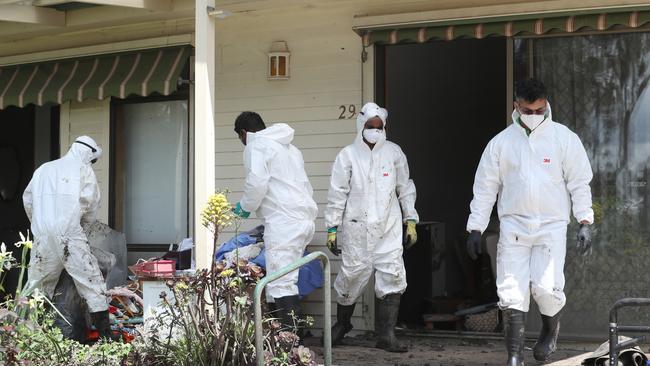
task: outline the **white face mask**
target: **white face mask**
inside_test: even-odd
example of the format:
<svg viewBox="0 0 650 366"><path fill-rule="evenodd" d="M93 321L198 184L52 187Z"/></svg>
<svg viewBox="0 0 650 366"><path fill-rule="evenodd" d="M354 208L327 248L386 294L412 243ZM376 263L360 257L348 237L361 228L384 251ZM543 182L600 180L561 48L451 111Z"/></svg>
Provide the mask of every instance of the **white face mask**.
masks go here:
<svg viewBox="0 0 650 366"><path fill-rule="evenodd" d="M372 144L376 144L380 141L385 140L386 137L383 130L377 129L364 129L363 132L363 136L365 140Z"/></svg>
<svg viewBox="0 0 650 366"><path fill-rule="evenodd" d="M521 120L529 129L534 130L546 119L546 115L528 114L521 114L520 117Z"/></svg>

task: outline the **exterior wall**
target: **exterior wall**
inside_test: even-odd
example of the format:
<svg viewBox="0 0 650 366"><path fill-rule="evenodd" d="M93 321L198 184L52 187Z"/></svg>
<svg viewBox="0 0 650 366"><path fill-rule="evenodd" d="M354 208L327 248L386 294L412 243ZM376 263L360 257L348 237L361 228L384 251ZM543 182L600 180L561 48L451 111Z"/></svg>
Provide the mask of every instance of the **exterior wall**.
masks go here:
<svg viewBox="0 0 650 366"><path fill-rule="evenodd" d="M361 80L361 45L359 37L350 29L354 10L348 7L327 7L310 9L300 8L266 12L252 15L237 15L218 23L217 33L216 178L216 188L230 188L233 203L241 197L244 175L242 156L243 146L233 131L234 120L241 111L250 110L260 113L267 124L286 122L296 130L294 144L302 151L319 210L315 236L309 249L329 253L325 245L326 230L323 217L332 162L340 149L353 141L355 134L355 119L345 112L345 119L339 119L341 112L338 106L351 106L360 111L362 101ZM291 54L291 78L287 81L267 81L267 55L272 41L286 40ZM355 329L372 329L373 297L372 291L364 295L363 306L357 306L354 319ZM322 292L317 291L306 299L306 312L315 316L317 328L322 324ZM338 258L331 257L334 276L340 266ZM246 223L241 231L259 223L255 221Z"/></svg>
<svg viewBox="0 0 650 366"><path fill-rule="evenodd" d="M108 223L108 214L109 180L110 132L110 99L108 98L103 101L89 100L82 102L68 102L61 105L60 132L60 139L61 155L65 154L71 145L78 136L87 135L94 139L103 151L103 157L93 165L99 185L102 199L98 219L103 222Z"/></svg>

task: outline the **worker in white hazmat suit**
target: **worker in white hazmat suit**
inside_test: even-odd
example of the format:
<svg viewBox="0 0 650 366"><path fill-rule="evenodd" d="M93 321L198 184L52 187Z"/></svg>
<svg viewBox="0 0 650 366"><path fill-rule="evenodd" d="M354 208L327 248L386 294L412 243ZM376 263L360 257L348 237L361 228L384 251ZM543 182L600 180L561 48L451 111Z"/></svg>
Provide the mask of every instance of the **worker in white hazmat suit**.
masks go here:
<svg viewBox="0 0 650 366"><path fill-rule="evenodd" d="M497 288L499 304L505 315L505 332L509 366L523 365L524 332L525 316L528 311L531 292L541 312L543 328L534 349L534 358L540 361L546 361L555 350L560 327L560 316L566 300L563 290L565 281L563 271L566 249L566 233L571 211L581 226L578 233L578 250L586 255L591 247L590 226L594 217L589 183L592 178L592 170L585 150L578 136L563 125L553 121L545 87L541 82L532 79L519 82L515 89L513 123L491 140L485 149L476 172L467 230L470 234L467 245L470 256L474 259L480 251L481 235L486 229L494 204L498 197L497 207L500 220L500 236L497 248Z"/></svg>
<svg viewBox="0 0 650 366"><path fill-rule="evenodd" d="M275 124L267 128L259 114L252 112L242 112L235 121L235 131L244 145L244 161L246 177L242 199L235 207L235 213L247 219L252 211L264 220L264 236L266 268L268 273L273 273L301 258L306 247L313 238L318 209L313 197L313 190L306 173L301 152L291 144L295 131L285 123ZM268 284L266 288L267 296L273 298L283 324L287 326L294 326L293 314L299 319L302 313L299 301L298 280L298 269Z"/></svg>
<svg viewBox="0 0 650 366"><path fill-rule="evenodd" d="M340 151L333 165L325 218L328 231L327 245L334 255L341 254L342 266L333 285L338 295L337 321L332 330L332 344L340 344L345 334L352 329L351 319L356 303L374 272L376 296L379 300L378 318L379 336L377 347L393 352L406 352L406 348L400 345L395 337L394 330L398 314L401 295L407 287L406 274L402 257L403 245L410 246L417 241L416 224L419 218L415 209L416 193L415 185L410 178L407 158L398 145L386 140L385 128L388 112L374 103L366 103L357 117L357 136L354 142ZM406 244L403 240L403 223L407 224Z"/></svg>
<svg viewBox="0 0 650 366"><path fill-rule="evenodd" d="M31 250L28 289L40 288L47 296L52 297L61 273L64 268L74 281L78 292L88 306L94 324L103 338L111 338L105 282L96 259L91 253L87 238L81 224L95 222L100 200L99 187L91 164L101 156L102 151L91 137L81 136L76 139L64 157L44 164L36 170L23 195L24 208L31 222L31 229L34 236L34 244Z"/></svg>

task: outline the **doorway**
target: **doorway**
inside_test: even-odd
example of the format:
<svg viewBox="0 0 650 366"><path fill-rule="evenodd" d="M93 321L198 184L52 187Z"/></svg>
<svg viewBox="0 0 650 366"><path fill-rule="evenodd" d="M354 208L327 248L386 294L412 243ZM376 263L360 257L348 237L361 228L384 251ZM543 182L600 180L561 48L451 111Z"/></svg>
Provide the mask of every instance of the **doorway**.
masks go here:
<svg viewBox="0 0 650 366"><path fill-rule="evenodd" d="M30 227L30 223L25 213L22 200L22 194L32 177L34 170L44 162L57 158L59 154L59 107L50 105L41 107L29 106L24 108L10 107L0 111L0 179L0 242L4 242L7 246L7 252L16 248L12 245L20 239L19 233L26 234ZM14 293L18 283L18 270L14 269L8 273L4 279L4 292L0 292L0 299L4 300L5 296ZM15 250L14 257L20 259L18 250Z"/></svg>
<svg viewBox="0 0 650 366"><path fill-rule="evenodd" d="M421 222L431 223L421 226L421 241L404 255L408 287L402 298L400 321L410 327L422 327L424 314L451 314L463 305L475 305L496 298L495 285L482 293L477 292L486 282L494 284L491 271L481 271L481 261L472 262L465 252L465 227L468 217L475 171L483 151L489 140L507 125L508 115L508 41L504 36L479 40L473 39L433 42L421 44L402 44L376 47L376 88L377 103L388 108L387 136L403 149L409 160L410 174L417 188L417 208Z"/></svg>

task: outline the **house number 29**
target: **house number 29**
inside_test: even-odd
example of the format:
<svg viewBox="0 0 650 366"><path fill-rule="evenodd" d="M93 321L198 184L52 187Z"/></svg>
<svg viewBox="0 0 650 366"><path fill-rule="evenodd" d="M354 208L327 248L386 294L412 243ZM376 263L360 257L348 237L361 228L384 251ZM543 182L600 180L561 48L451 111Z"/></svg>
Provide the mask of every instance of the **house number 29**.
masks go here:
<svg viewBox="0 0 650 366"><path fill-rule="evenodd" d="M346 105L340 105L338 108L340 112L338 119L352 119L356 114L356 106L354 105L344 106Z"/></svg>

